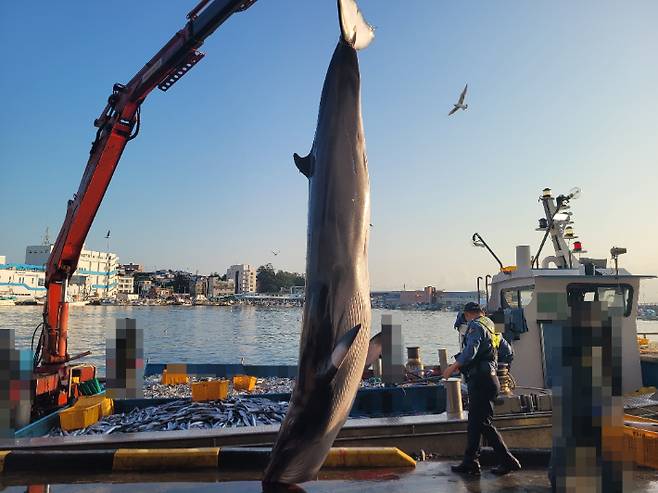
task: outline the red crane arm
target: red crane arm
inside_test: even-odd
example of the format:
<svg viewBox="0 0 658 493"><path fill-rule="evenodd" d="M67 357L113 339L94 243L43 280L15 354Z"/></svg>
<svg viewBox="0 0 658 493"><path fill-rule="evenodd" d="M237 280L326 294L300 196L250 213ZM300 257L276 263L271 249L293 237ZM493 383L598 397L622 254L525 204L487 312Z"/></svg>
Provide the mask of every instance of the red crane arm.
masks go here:
<svg viewBox="0 0 658 493"><path fill-rule="evenodd" d="M46 266L45 284L47 289L47 301L44 306L44 327L41 340L40 365L61 364L68 361L67 340L68 306L66 293L68 281L76 270L84 242L127 142L136 136L139 129L140 104L156 86L165 92L204 56L197 50L212 33L235 12L245 10L253 4L256 0L203 0L187 15L188 21L140 71L126 85L116 84L105 108L94 124L98 129L78 191L68 203L66 216Z"/></svg>

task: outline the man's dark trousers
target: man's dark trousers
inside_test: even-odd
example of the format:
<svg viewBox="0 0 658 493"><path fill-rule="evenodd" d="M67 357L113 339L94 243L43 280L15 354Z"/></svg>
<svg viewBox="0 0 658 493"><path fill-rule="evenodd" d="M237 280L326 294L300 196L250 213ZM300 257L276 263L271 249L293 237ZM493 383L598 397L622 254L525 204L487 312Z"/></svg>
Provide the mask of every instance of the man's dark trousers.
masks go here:
<svg viewBox="0 0 658 493"><path fill-rule="evenodd" d="M467 432L467 447L464 458L465 462L475 461L479 458L480 450L480 436L484 435L487 441L493 448L500 462L503 463L512 457L500 434L493 425L494 401L500 389L500 385L496 376L484 371L476 371L468 380L469 410Z"/></svg>

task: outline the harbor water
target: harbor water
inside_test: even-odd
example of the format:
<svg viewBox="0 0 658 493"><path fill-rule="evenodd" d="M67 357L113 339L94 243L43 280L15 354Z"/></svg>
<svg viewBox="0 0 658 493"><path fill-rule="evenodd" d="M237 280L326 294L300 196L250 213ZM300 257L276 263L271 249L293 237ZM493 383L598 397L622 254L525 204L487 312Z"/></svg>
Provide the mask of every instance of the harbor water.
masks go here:
<svg viewBox="0 0 658 493"><path fill-rule="evenodd" d="M90 350L92 354L80 360L97 365L100 375L105 375L105 344L107 331L113 331L116 318L134 318L144 331L144 359L153 363L239 363L243 357L245 364L297 364L302 312L301 308L242 306L226 307L206 306L84 306L70 308L69 335L69 354L75 354ZM458 352L458 338L453 326L456 314L451 312L425 311L372 310L372 334L381 331L381 316L385 313L392 313L394 322L401 323L404 346L420 346L422 362L432 365L438 364L438 347L446 347L450 358ZM0 328L13 328L16 332L16 348L29 348L34 330L42 319L42 306L0 306Z"/></svg>

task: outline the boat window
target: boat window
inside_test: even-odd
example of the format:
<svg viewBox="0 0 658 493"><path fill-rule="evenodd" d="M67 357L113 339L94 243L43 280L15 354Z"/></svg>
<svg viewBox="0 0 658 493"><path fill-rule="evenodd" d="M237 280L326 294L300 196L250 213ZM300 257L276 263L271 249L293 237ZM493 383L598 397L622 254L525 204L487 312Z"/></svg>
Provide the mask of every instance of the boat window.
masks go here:
<svg viewBox="0 0 658 493"><path fill-rule="evenodd" d="M501 304L503 308L518 308L519 303L518 302L518 294L516 290L509 289L507 290L502 290L501 297Z"/></svg>
<svg viewBox="0 0 658 493"><path fill-rule="evenodd" d="M523 308L529 305L533 299L534 287L530 286L522 286L524 287L519 287L504 289L501 292L501 306L504 308Z"/></svg>
<svg viewBox="0 0 658 493"><path fill-rule="evenodd" d="M633 290L632 286L625 284L569 284L567 288L569 306L574 306L575 303L582 302L601 302L605 303L609 306L613 306L621 301L623 304L625 317L629 316L632 310ZM621 294L621 299L618 298Z"/></svg>
<svg viewBox="0 0 658 493"><path fill-rule="evenodd" d="M524 287L519 289L519 297L521 304L522 308L528 306L531 302L533 298L534 290L532 287Z"/></svg>

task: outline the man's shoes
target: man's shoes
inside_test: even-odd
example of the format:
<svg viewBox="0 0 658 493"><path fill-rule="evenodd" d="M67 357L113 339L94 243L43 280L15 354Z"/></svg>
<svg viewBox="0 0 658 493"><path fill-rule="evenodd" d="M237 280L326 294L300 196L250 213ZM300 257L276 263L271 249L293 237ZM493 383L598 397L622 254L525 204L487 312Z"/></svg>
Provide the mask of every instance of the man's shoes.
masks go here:
<svg viewBox="0 0 658 493"><path fill-rule="evenodd" d="M517 459L513 457L510 457L501 464L495 468L491 470L492 473L499 476L505 475L513 471L521 470L521 465Z"/></svg>
<svg viewBox="0 0 658 493"><path fill-rule="evenodd" d="M456 473L465 474L475 476L479 476L481 472L480 464L476 461L472 461L468 462L464 460L461 464L457 465L451 466L451 470Z"/></svg>

